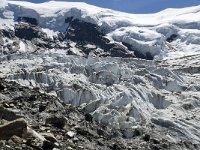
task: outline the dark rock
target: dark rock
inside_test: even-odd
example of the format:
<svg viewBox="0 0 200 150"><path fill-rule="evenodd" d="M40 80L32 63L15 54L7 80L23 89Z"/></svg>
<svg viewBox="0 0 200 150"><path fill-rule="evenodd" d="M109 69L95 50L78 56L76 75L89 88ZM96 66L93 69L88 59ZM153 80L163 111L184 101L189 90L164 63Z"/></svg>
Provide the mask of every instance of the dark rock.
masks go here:
<svg viewBox="0 0 200 150"><path fill-rule="evenodd" d="M28 101L33 101L31 102L36 101L37 98L36 95L31 95L28 99Z"/></svg>
<svg viewBox="0 0 200 150"><path fill-rule="evenodd" d="M168 38L165 40L170 43L174 41L178 36L179 35L173 34Z"/></svg>
<svg viewBox="0 0 200 150"><path fill-rule="evenodd" d="M68 29L67 34L67 38L71 39L73 41L77 41L79 42L86 41L90 42L95 43L97 44L100 40L101 42L101 37L105 35L101 32L99 27L98 26L91 23L89 23L76 19L70 22L70 29Z"/></svg>
<svg viewBox="0 0 200 150"><path fill-rule="evenodd" d="M159 147L155 145L151 145L150 148L151 146L151 150L161 150L161 148L159 148Z"/></svg>
<svg viewBox="0 0 200 150"><path fill-rule="evenodd" d="M189 103L186 103L181 106L186 110L190 110L195 108L193 104Z"/></svg>
<svg viewBox="0 0 200 150"><path fill-rule="evenodd" d="M139 136L143 134L143 130L140 128L136 128L134 131L134 136Z"/></svg>
<svg viewBox="0 0 200 150"><path fill-rule="evenodd" d="M5 108L1 106L0 107L0 114L1 118L7 120L8 121L12 121L17 119L17 115L12 111Z"/></svg>
<svg viewBox="0 0 200 150"><path fill-rule="evenodd" d="M48 118L47 118L45 123L48 124L50 124L60 129L63 129L65 125L65 120L66 122L65 118L62 117L52 116Z"/></svg>
<svg viewBox="0 0 200 150"><path fill-rule="evenodd" d="M38 23L36 19L35 18L23 17L18 17L17 21L22 22L30 23L30 24L34 25L38 25Z"/></svg>
<svg viewBox="0 0 200 150"><path fill-rule="evenodd" d="M110 49L111 58L112 57L116 57L131 58L136 56L134 54L130 52L126 49L120 46L116 45Z"/></svg>
<svg viewBox="0 0 200 150"><path fill-rule="evenodd" d="M99 139L97 142L98 145L103 146L105 144Z"/></svg>
<svg viewBox="0 0 200 150"><path fill-rule="evenodd" d="M98 135L93 131L89 129L78 127L76 129L77 133L83 136L90 137L97 137Z"/></svg>
<svg viewBox="0 0 200 150"><path fill-rule="evenodd" d="M149 134L145 134L145 137L144 135L143 140L147 142L148 141L150 141L150 135Z"/></svg>
<svg viewBox="0 0 200 150"><path fill-rule="evenodd" d="M155 144L160 144L160 141L157 139L153 139L155 138L151 139L151 141Z"/></svg>
<svg viewBox="0 0 200 150"><path fill-rule="evenodd" d="M92 122L93 120L93 118L91 114L86 113L85 116L85 120L89 122Z"/></svg>
<svg viewBox="0 0 200 150"><path fill-rule="evenodd" d="M167 149L168 147L169 146L165 143L163 143L162 146L164 149Z"/></svg>
<svg viewBox="0 0 200 150"><path fill-rule="evenodd" d="M65 40L66 36L66 32L59 32L56 38L58 38L53 40L58 40L62 42L63 41Z"/></svg>
<svg viewBox="0 0 200 150"><path fill-rule="evenodd" d="M67 55L76 55L73 51L69 50L67 51Z"/></svg>
<svg viewBox="0 0 200 150"><path fill-rule="evenodd" d="M105 132L101 129L97 129L97 133L100 137L101 136L105 135Z"/></svg>
<svg viewBox="0 0 200 150"><path fill-rule="evenodd" d="M153 57L152 54L149 52L146 52L146 59L149 60L153 60L154 59L154 55Z"/></svg>
<svg viewBox="0 0 200 150"><path fill-rule="evenodd" d="M113 145L112 150L121 150L122 148L116 143L114 144Z"/></svg>
<svg viewBox="0 0 200 150"><path fill-rule="evenodd" d="M15 38L15 32L9 29L7 30L0 30L0 32L2 35L3 36L8 38L11 39Z"/></svg>
<svg viewBox="0 0 200 150"><path fill-rule="evenodd" d="M23 134L27 127L27 124L25 120L21 118L22 119L18 119L11 122L9 122L3 125L0 125L0 139L3 140L7 140L11 138L11 137L15 135L21 137L22 137Z"/></svg>
<svg viewBox="0 0 200 150"><path fill-rule="evenodd" d="M42 103L39 107L39 112L41 112L45 110L47 106L43 104Z"/></svg>
<svg viewBox="0 0 200 150"><path fill-rule="evenodd" d="M53 143L58 142L56 138L55 138L53 134L49 133L41 133L42 137L43 135L45 139Z"/></svg>
<svg viewBox="0 0 200 150"><path fill-rule="evenodd" d="M29 24L24 23L20 23L16 25L15 28L15 35L20 38L23 39L28 40L32 40L34 38L47 39L47 34L42 31L40 27L36 26L33 26Z"/></svg>
<svg viewBox="0 0 200 150"><path fill-rule="evenodd" d="M0 34L0 45L1 51L3 46L4 46L4 42L3 37L1 34L1 31Z"/></svg>
<svg viewBox="0 0 200 150"><path fill-rule="evenodd" d="M65 19L65 23L70 23L73 19L73 17L69 17Z"/></svg>
<svg viewBox="0 0 200 150"><path fill-rule="evenodd" d="M36 138L28 138L26 142L26 146L27 145L31 147L35 150L45 150L41 147L43 146L46 147L45 143L40 140ZM52 150L52 146L51 149Z"/></svg>
<svg viewBox="0 0 200 150"><path fill-rule="evenodd" d="M43 150L54 150L52 149L56 146L54 144L48 141L44 141L42 147Z"/></svg>
<svg viewBox="0 0 200 150"><path fill-rule="evenodd" d="M110 43L109 39L108 39L104 37L105 35L100 29L100 27L94 24L82 21L77 19L73 20L70 18L66 21L70 21L69 25L70 27L65 34L64 36L63 33L59 35L59 38L64 39L69 39L73 41L78 43L78 47L87 55L89 55L89 53L95 51L94 49L88 49L85 47L83 46L86 45L88 43L95 45L103 49L105 53L103 53L99 56L103 56L120 57L134 57L134 54L130 52L124 47L116 43ZM106 56L106 54L108 51L108 54Z"/></svg>
<svg viewBox="0 0 200 150"><path fill-rule="evenodd" d="M5 86L1 84L0 85L0 91L3 91L5 88Z"/></svg>

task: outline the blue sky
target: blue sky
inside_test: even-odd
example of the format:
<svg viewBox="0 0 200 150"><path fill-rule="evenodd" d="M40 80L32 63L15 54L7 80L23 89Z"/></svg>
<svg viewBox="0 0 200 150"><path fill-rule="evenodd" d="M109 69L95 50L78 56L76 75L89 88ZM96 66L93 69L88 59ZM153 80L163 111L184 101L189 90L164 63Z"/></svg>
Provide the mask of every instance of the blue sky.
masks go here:
<svg viewBox="0 0 200 150"><path fill-rule="evenodd" d="M184 7L200 5L200 0L67 0L65 1L78 2L86 2L86 3L102 7L104 7L112 9L130 13L152 13L157 12L164 9L169 8L180 8ZM24 0L26 1L37 2L37 3L46 1L48 0Z"/></svg>

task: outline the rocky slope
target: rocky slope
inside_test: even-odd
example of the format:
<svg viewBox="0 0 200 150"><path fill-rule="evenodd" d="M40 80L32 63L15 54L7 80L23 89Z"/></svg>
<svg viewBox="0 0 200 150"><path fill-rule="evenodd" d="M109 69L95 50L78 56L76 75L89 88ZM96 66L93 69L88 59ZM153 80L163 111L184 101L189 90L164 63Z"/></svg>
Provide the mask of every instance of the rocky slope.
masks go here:
<svg viewBox="0 0 200 150"><path fill-rule="evenodd" d="M135 149L146 150L171 149L175 150L182 149L187 149L198 150L200 145L195 144L188 140L181 140L176 142L172 142L167 135L170 134L174 134L174 131L171 131L165 127L167 124L163 126L158 126L152 123L144 124L133 128L126 134L132 134L132 137L127 139L122 135L121 131L101 124L97 123L90 114L86 113L79 107L75 107L64 103L55 97L46 94L39 90L39 88L30 89L20 85L15 82L6 82L3 78L0 81L0 99L1 97L0 108L1 121L0 128L0 148L3 150L52 150L59 150L57 149L70 150L74 149L81 150L85 149L90 150L98 149L101 150L116 150L127 149L131 150Z"/></svg>
<svg viewBox="0 0 200 150"><path fill-rule="evenodd" d="M200 139L199 122L200 107L199 52L199 26L198 22L199 6L177 10L166 10L156 14L144 15L136 15L123 13L88 5L83 3L49 2L41 4L34 4L26 2L9 1L0 3L0 52L1 102L2 119L4 119L2 129L12 127L13 123L20 123L23 127L13 133L8 132L7 136L2 131L3 138L2 147L6 149L22 148L39 149L71 149L139 149L199 149ZM23 136L28 133L35 138L29 141L29 136ZM49 132L55 135L53 143L50 137ZM16 138L22 142L17 146L15 142ZM33 143L39 139L39 146Z"/></svg>

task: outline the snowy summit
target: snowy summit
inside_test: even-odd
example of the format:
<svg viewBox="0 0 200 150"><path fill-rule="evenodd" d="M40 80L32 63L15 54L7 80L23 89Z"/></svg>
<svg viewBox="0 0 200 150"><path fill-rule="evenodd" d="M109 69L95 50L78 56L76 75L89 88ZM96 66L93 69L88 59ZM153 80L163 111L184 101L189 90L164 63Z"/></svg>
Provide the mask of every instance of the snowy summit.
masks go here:
<svg viewBox="0 0 200 150"><path fill-rule="evenodd" d="M41 27L49 30L58 31L62 31L66 30L67 25L64 18L72 17L87 22L98 25L108 38L120 43L124 42L130 44L132 47L134 49L145 55L148 51L153 56L157 55L162 58L175 57L194 54L199 53L199 45L198 47L199 37L200 33L199 32L200 25L199 24L200 6L193 7L189 8L179 9L168 9L155 14L141 15L129 14L101 8L84 3L72 2L61 2L51 1L40 4L34 4L29 2L15 1L8 1L2 3L0 11L2 15L0 24L1 28L5 28L5 24L9 23L8 26L13 27L18 17L24 17L35 18Z"/></svg>

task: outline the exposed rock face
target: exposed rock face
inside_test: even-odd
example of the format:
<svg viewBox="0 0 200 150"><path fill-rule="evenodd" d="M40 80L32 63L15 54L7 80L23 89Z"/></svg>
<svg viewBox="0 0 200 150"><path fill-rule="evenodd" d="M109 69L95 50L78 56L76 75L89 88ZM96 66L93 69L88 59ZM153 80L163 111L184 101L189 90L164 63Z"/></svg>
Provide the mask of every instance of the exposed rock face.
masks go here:
<svg viewBox="0 0 200 150"><path fill-rule="evenodd" d="M114 57L121 57L128 58L135 57L134 53L130 51L124 46L122 44L116 43L111 42L110 40L106 38L104 33L100 29L97 25L81 21L81 20L71 18L71 21L67 24L69 24L65 32L61 32L56 35L52 37L48 37L46 32L44 32L40 26L37 26L37 20L34 18L22 17L18 19L19 23L15 25L15 29L14 32L10 30L1 30L1 34L0 39L5 45L1 47L3 54L8 54L23 50L24 48L31 49L34 51L44 49L62 49L66 51L66 54L73 55L78 55L87 57L90 55L94 56L107 57L109 56ZM12 39L12 43L9 42L8 44L4 43L4 38ZM24 46L20 45L20 40L25 41ZM8 48L8 50L5 49Z"/></svg>
<svg viewBox="0 0 200 150"><path fill-rule="evenodd" d="M84 51L84 47L83 46L88 44L89 43L101 48L106 53L104 54L98 54L96 55L103 56L122 57L134 57L134 54L129 51L126 48L119 44L115 43L110 43L110 39L109 41L106 37L105 39L105 35L100 29L97 25L78 20L79 19L72 19L70 18L66 20L72 20L69 22L69 26L66 32L67 32L65 39L66 38L78 43L82 48L86 55L90 53L91 52Z"/></svg>
<svg viewBox="0 0 200 150"><path fill-rule="evenodd" d="M167 37L166 41L171 42L172 42L179 36L175 34L173 34L168 38Z"/></svg>
<svg viewBox="0 0 200 150"><path fill-rule="evenodd" d="M39 38L44 39L42 38L47 38L47 35L40 30L42 29L36 26L32 26L31 24L22 23L20 23L16 25L15 30L15 35L21 39L30 40L32 40L34 38Z"/></svg>
<svg viewBox="0 0 200 150"><path fill-rule="evenodd" d="M35 25L37 26L38 24L37 20L35 18L23 17L18 17L17 21L22 22L26 22L30 24Z"/></svg>

